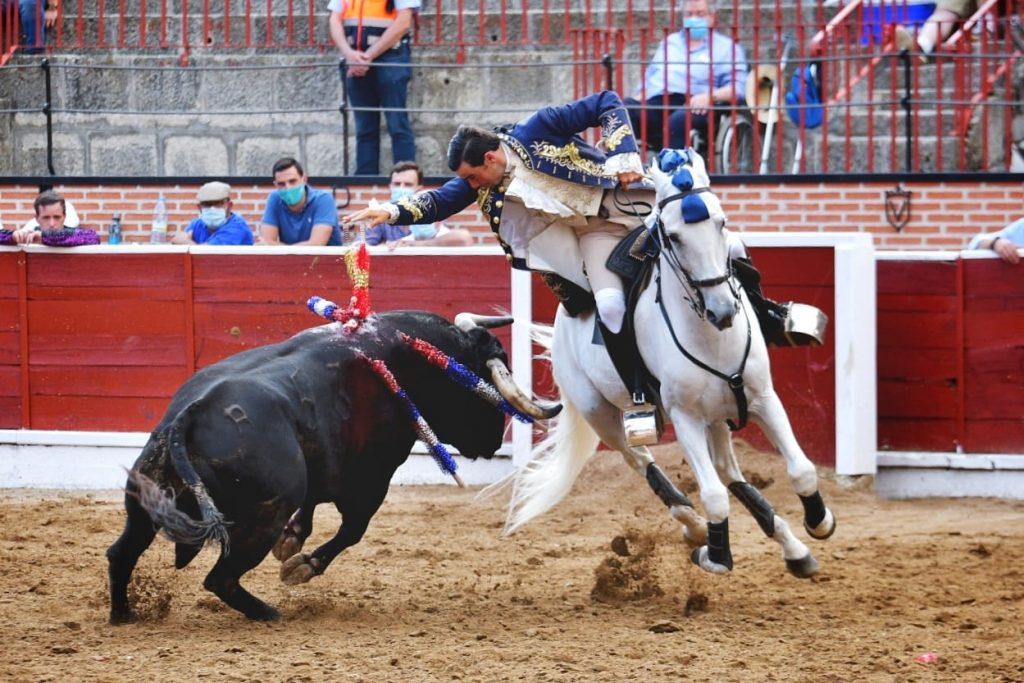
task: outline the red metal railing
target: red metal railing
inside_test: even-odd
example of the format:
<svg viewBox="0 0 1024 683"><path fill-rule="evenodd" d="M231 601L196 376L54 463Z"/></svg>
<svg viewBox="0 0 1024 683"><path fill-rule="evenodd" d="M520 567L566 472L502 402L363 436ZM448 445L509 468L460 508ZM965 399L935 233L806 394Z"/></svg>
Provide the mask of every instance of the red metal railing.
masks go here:
<svg viewBox="0 0 1024 683"><path fill-rule="evenodd" d="M1020 0L987 0L936 49L931 59L923 63L918 49L902 56L893 36L895 24L917 6L904 0L882 0L871 4L857 0L844 7L811 41L810 57L822 63L826 125L844 144L840 168L829 168L830 155L823 151L821 171L930 171L1005 170L1011 167L1013 94L1012 67L1023 51L1011 38ZM878 12L891 19L879 25L870 24L870 12ZM854 156L851 145L861 132L863 157ZM909 27L915 38L920 29Z"/></svg>

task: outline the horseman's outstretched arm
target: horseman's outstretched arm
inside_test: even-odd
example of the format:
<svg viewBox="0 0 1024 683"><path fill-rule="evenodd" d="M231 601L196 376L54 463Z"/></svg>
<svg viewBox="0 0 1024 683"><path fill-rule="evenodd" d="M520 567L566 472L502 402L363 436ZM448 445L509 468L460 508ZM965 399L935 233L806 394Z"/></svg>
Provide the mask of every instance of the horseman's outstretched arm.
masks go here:
<svg viewBox="0 0 1024 683"><path fill-rule="evenodd" d="M388 222L394 225L406 225L431 223L443 220L461 211L475 202L478 193L465 180L455 176L439 188L420 192L408 197L404 197L393 203L387 203L380 205L391 212L391 218Z"/></svg>

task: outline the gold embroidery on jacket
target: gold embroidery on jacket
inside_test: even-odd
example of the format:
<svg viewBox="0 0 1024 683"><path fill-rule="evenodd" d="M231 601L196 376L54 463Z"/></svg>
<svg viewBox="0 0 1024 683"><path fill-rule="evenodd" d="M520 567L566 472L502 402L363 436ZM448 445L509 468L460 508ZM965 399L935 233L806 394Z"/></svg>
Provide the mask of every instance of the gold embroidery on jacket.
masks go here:
<svg viewBox="0 0 1024 683"><path fill-rule="evenodd" d="M532 146L535 155L549 161L557 166L599 177L609 177L602 164L581 157L579 151L575 143L571 142L563 146L557 146L547 141L536 141Z"/></svg>
<svg viewBox="0 0 1024 683"><path fill-rule="evenodd" d="M534 170L532 158L521 142L517 139L505 133L497 133L498 137L522 160L528 169Z"/></svg>
<svg viewBox="0 0 1024 683"><path fill-rule="evenodd" d="M420 221L424 214L424 212L429 210L433 202L428 194L424 193L415 195L411 197L403 197L397 201L397 205L410 213L415 221Z"/></svg>
<svg viewBox="0 0 1024 683"><path fill-rule="evenodd" d="M621 125L609 135L603 138L605 147L608 151L612 151L616 149L626 137L632 135L632 129L627 125Z"/></svg>

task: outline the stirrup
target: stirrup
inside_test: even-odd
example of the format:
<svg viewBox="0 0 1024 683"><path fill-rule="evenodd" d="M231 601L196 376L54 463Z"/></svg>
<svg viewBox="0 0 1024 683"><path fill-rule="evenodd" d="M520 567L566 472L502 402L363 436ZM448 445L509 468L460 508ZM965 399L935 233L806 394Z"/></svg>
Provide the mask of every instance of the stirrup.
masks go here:
<svg viewBox="0 0 1024 683"><path fill-rule="evenodd" d="M819 346L823 344L828 321L828 317L821 310L814 306L800 303L790 302L781 307L785 310L781 329L772 342L779 346Z"/></svg>
<svg viewBox="0 0 1024 683"><path fill-rule="evenodd" d="M655 445L660 441L660 437L663 430L660 418L660 413L657 407L645 401L642 394L635 394L633 407L622 411L622 423L627 444L632 447L641 446Z"/></svg>

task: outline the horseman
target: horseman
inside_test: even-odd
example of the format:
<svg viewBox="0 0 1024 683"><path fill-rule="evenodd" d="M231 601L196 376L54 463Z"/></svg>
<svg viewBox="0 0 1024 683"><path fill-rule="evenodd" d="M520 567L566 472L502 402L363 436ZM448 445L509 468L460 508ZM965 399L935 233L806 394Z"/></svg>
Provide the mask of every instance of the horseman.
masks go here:
<svg viewBox="0 0 1024 683"><path fill-rule="evenodd" d="M514 268L539 271L573 317L596 306L603 339L614 365L635 397L641 385L634 383L640 363L628 315L623 278L607 266L614 248L651 213L655 193L645 177L634 134L621 99L614 91L603 91L564 105L543 108L518 123L489 131L466 125L460 126L448 145L447 166L458 175L439 188L361 210L346 217L343 222L418 224L443 220L476 202ZM783 341L788 309L761 296L758 272L749 264L743 244L733 237L730 249L736 275L748 292L768 341ZM585 142L580 135L594 126L601 129L601 140L596 147Z"/></svg>

